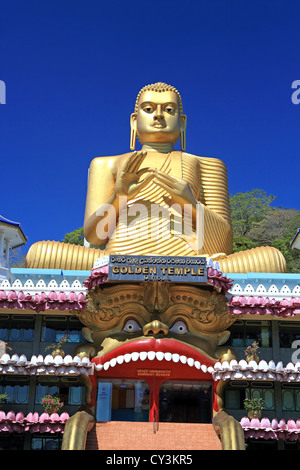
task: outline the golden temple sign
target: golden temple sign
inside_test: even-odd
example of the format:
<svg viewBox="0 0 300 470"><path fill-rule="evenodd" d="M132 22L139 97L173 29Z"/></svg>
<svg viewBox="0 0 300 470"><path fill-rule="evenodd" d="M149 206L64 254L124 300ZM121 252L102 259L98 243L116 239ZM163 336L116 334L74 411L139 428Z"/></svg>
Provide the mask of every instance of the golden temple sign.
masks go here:
<svg viewBox="0 0 300 470"><path fill-rule="evenodd" d="M109 255L109 268L108 281L145 281L178 282L203 284L207 284L207 269L205 257L196 257L144 256L135 256Z"/></svg>

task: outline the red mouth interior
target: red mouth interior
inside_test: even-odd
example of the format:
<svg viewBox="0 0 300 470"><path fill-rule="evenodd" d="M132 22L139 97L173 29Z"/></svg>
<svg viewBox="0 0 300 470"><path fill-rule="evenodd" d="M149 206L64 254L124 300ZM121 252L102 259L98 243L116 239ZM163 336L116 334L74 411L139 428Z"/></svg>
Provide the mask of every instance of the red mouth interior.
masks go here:
<svg viewBox="0 0 300 470"><path fill-rule="evenodd" d="M100 358L95 358L92 360L97 366L99 376L104 377L140 378L148 376L157 377L165 377L171 380L175 379L186 380L204 380L211 379L211 374L208 368L214 365L216 361L208 358L188 345L175 340L149 338L133 341L123 344ZM132 353L150 352L153 351L152 356L156 353L160 352L165 354L162 358L158 355L153 360L136 355L133 360ZM121 364L115 361L119 357L124 355L124 359ZM108 364L113 358L114 360L114 367Z"/></svg>
<svg viewBox="0 0 300 470"><path fill-rule="evenodd" d="M159 392L161 384L166 381L200 381L211 382L213 387L213 406L214 410L218 411L218 407L217 398L215 392L215 383L212 377L212 373L213 367L216 361L206 357L202 354L186 344L175 340L149 338L131 341L120 346L103 356L91 360L95 365L95 374L90 377L93 386L93 390L91 394L91 406L95 405L97 381L99 379L131 379L145 381L148 383L150 390L150 409L149 420L153 421L158 414ZM151 353L153 359L150 359L146 353Z"/></svg>

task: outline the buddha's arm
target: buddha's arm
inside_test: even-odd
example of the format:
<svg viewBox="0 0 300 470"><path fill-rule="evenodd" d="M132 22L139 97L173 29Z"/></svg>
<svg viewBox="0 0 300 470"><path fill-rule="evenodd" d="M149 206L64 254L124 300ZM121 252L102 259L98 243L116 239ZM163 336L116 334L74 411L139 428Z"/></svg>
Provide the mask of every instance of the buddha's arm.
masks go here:
<svg viewBox="0 0 300 470"><path fill-rule="evenodd" d="M154 182L171 194L172 204L179 204L188 216L192 216L193 225L194 229L203 230L204 238L203 252L207 254L225 253L228 254L232 252L232 235L229 200L226 168L222 161L217 159L197 157L189 154L185 154L183 163L185 180L179 180L172 176L156 170ZM200 210L197 210L197 205L201 205ZM203 214L203 220L199 219Z"/></svg>
<svg viewBox="0 0 300 470"><path fill-rule="evenodd" d="M200 167L201 181L201 185L199 197L200 202L204 205L204 246L203 251L210 254L222 252L228 254L232 253L233 245L233 238L231 222L231 213L228 186L227 170L225 165L219 158L197 157Z"/></svg>
<svg viewBox="0 0 300 470"><path fill-rule="evenodd" d="M203 247L202 252L211 255L219 253L223 253L228 254L232 253L232 245L233 241L232 230L231 225L221 216L206 206L203 206L204 212L204 243Z"/></svg>
<svg viewBox="0 0 300 470"><path fill-rule="evenodd" d="M102 245L106 243L114 231L118 220L120 211L127 206L127 201L135 197L138 193L153 177L153 172L147 168L139 169L146 156L146 152L133 152L133 153L115 157L102 157L94 159L91 164L89 171L86 207L84 226L84 235L87 241L93 245ZM144 173L148 174L143 178Z"/></svg>
<svg viewBox="0 0 300 470"><path fill-rule="evenodd" d="M89 170L86 203L84 225L84 235L87 241L93 245L102 245L107 241L107 237L114 226L119 208L118 201L114 194L115 178L116 157L100 157L92 160ZM104 221L104 217L107 225L107 235L100 233L101 229L99 225Z"/></svg>

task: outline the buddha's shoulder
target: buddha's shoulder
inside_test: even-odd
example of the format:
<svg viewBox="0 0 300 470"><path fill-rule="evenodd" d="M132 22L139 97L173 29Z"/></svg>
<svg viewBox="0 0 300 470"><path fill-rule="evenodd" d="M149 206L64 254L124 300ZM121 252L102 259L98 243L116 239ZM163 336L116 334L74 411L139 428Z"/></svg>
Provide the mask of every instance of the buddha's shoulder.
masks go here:
<svg viewBox="0 0 300 470"><path fill-rule="evenodd" d="M226 171L226 166L224 162L220 159L215 157L209 157L199 156L184 152L183 156L189 159L193 159L199 163L201 167L205 167L213 169L213 168L217 168L222 169Z"/></svg>
<svg viewBox="0 0 300 470"><path fill-rule="evenodd" d="M112 169L113 168L117 168L121 165L125 163L126 159L133 153L131 152L119 155L104 156L94 157L92 160L90 164L90 169L98 169L108 168Z"/></svg>

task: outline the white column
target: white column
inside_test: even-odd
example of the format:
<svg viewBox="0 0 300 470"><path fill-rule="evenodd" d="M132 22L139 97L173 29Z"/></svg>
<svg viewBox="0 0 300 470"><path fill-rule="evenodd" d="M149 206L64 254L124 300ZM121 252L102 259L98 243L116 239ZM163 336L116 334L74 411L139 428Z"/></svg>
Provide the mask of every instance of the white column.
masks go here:
<svg viewBox="0 0 300 470"><path fill-rule="evenodd" d="M0 230L0 258L3 258L4 252L4 234L5 236L4 230Z"/></svg>
<svg viewBox="0 0 300 470"><path fill-rule="evenodd" d="M6 240L6 253L5 253L7 268L9 265L9 261L10 245L11 245L9 240Z"/></svg>

